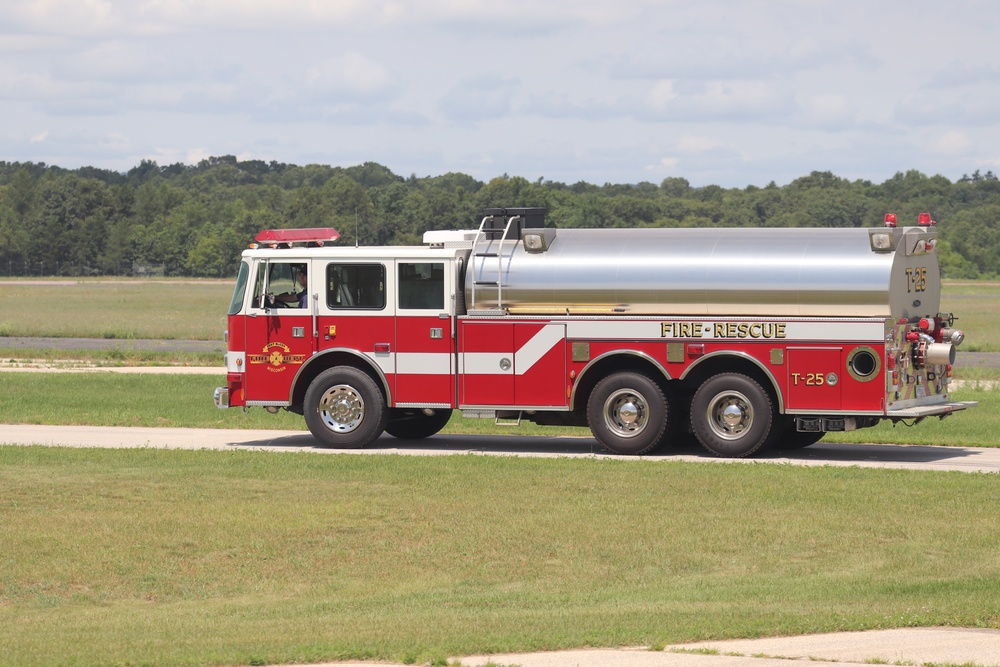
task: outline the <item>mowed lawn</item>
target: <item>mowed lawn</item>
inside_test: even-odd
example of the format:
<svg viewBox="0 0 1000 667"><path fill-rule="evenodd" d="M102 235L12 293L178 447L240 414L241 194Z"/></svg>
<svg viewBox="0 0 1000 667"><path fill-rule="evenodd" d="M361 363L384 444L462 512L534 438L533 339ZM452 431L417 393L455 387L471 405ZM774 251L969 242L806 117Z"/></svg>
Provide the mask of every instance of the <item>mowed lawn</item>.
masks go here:
<svg viewBox="0 0 1000 667"><path fill-rule="evenodd" d="M53 280L11 281L4 284L4 311L0 315L0 336L37 337L70 337L120 339L167 339L222 340L226 324L226 315L236 280L185 279L107 279Z"/></svg>
<svg viewBox="0 0 1000 667"><path fill-rule="evenodd" d="M996 476L981 474L611 460L371 456L149 450L90 450L0 446L0 665L237 665L369 658L441 665L451 655L593 646L659 646L678 641L921 625L1000 627L1000 522Z"/></svg>

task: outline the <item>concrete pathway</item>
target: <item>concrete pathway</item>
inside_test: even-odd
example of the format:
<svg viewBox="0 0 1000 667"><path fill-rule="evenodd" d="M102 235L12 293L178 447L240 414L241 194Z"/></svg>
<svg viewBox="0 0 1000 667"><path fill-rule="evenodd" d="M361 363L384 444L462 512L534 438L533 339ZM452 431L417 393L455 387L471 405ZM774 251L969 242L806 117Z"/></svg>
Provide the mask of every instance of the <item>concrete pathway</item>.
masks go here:
<svg viewBox="0 0 1000 667"><path fill-rule="evenodd" d="M0 444L119 448L136 447L295 452L325 454L346 453L360 455L396 454L418 456L469 454L530 457L601 458L623 459L619 455L608 453L591 437L492 435L458 435L440 434L421 441L405 441L384 435L367 448L359 450L321 449L308 431L125 427L0 424ZM765 463L806 466L827 466L1000 473L1000 448L946 447L935 446L827 444L822 442L805 449L770 452L748 459L721 459L710 455L695 444L679 445L666 452L637 458L646 461L687 461L753 465Z"/></svg>
<svg viewBox="0 0 1000 667"><path fill-rule="evenodd" d="M860 664L910 665L924 667L1000 667L1000 629L930 628L911 628L838 633L763 639L713 641L673 645L660 650L644 648L620 649L587 649L549 652L467 656L450 658L450 662L465 667L484 667L488 665L531 667L789 667L791 661L801 661L815 667L830 667ZM396 663L344 662L319 664L313 667L396 667Z"/></svg>

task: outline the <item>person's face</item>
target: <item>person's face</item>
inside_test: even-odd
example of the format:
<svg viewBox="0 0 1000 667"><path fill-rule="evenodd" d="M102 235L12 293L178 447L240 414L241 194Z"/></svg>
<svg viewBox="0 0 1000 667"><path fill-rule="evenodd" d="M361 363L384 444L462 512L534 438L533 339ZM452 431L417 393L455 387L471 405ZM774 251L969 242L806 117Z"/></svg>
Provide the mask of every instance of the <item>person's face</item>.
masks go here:
<svg viewBox="0 0 1000 667"><path fill-rule="evenodd" d="M307 284L307 275L304 271L299 273L299 279L300 283L304 288Z"/></svg>

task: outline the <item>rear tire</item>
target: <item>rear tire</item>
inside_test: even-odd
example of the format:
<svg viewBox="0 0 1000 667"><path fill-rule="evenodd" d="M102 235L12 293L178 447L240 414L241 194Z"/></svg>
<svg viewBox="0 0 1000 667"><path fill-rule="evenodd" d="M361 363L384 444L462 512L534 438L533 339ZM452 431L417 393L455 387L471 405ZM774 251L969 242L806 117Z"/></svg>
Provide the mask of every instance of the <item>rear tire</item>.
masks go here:
<svg viewBox="0 0 1000 667"><path fill-rule="evenodd" d="M325 447L351 449L364 447L377 439L385 428L388 412L383 394L370 376L358 369L351 367L336 367L323 372L309 385L304 398L304 415L307 426L317 440Z"/></svg>
<svg viewBox="0 0 1000 667"><path fill-rule="evenodd" d="M703 447L717 456L739 458L749 456L768 443L768 437L776 420L772 401L767 391L750 377L740 374L728 373L714 376L702 384L693 397L691 407L692 429Z"/></svg>
<svg viewBox="0 0 1000 667"><path fill-rule="evenodd" d="M427 438L436 434L447 424L451 417L452 409L444 409L436 410L432 415L428 415L419 409L394 409L390 411L390 416L385 431L394 437L406 440Z"/></svg>
<svg viewBox="0 0 1000 667"><path fill-rule="evenodd" d="M607 377L597 383L588 400L587 415L591 430L597 440L605 447L615 453L627 455L638 455L650 451L666 438L671 424L669 402L662 388L653 380L645 375L635 372L621 372Z"/></svg>

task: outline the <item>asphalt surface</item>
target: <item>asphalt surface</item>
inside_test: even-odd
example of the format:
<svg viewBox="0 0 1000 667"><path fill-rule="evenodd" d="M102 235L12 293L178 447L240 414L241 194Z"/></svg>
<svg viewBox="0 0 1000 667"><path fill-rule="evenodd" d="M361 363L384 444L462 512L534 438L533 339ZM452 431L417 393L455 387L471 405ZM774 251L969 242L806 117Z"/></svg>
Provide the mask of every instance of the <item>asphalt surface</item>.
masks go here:
<svg viewBox="0 0 1000 667"><path fill-rule="evenodd" d="M122 350L205 353L217 352L222 357L226 350L226 344L221 340L206 341L200 340L134 339L74 338L43 337L1 337L0 347L16 349L22 348L27 349L80 350Z"/></svg>
<svg viewBox="0 0 1000 667"><path fill-rule="evenodd" d="M324 454L383 455L389 454L419 456L476 454L481 455L562 458L605 458L623 460L621 456L609 453L591 437L475 435L440 434L421 441L405 441L384 435L365 449L344 450L320 448L308 431L34 425L0 424L0 444L78 447L131 448L143 447L168 449L293 452ZM694 443L682 443L665 452L635 458L648 462L679 461L742 464L772 464L952 471L971 473L1000 473L1000 448L949 447L906 445L858 445L825 443L821 442L806 449L768 452L750 459L721 459L710 455Z"/></svg>

